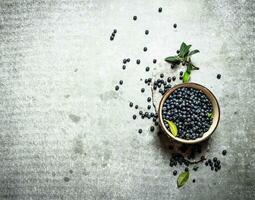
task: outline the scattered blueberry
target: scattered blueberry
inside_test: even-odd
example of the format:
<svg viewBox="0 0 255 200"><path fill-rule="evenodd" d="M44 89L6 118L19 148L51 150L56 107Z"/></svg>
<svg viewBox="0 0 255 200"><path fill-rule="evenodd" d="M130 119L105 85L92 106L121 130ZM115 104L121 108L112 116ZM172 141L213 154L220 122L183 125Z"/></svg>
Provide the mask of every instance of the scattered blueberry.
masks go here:
<svg viewBox="0 0 255 200"><path fill-rule="evenodd" d="M119 83L121 86L123 84L123 80L120 80Z"/></svg>
<svg viewBox="0 0 255 200"><path fill-rule="evenodd" d="M147 100L147 102L151 102L151 97L148 97Z"/></svg>
<svg viewBox="0 0 255 200"><path fill-rule="evenodd" d="M138 109L138 105L135 105L135 109Z"/></svg>
<svg viewBox="0 0 255 200"><path fill-rule="evenodd" d="M136 61L137 64L140 64L140 60L138 58Z"/></svg>
<svg viewBox="0 0 255 200"><path fill-rule="evenodd" d="M177 171L175 169L173 172L174 177L175 176L177 175Z"/></svg>
<svg viewBox="0 0 255 200"><path fill-rule="evenodd" d="M148 105L147 108L148 110L151 109L151 105Z"/></svg>
<svg viewBox="0 0 255 200"><path fill-rule="evenodd" d="M118 91L119 90L119 86L117 86L119 85L115 86L115 90Z"/></svg>
<svg viewBox="0 0 255 200"><path fill-rule="evenodd" d="M173 25L174 28L177 28L177 24L175 22Z"/></svg>
<svg viewBox="0 0 255 200"><path fill-rule="evenodd" d="M151 69L147 66L145 69L147 72Z"/></svg>
<svg viewBox="0 0 255 200"><path fill-rule="evenodd" d="M174 75L172 78L172 81L175 81L176 79L176 77Z"/></svg>
<svg viewBox="0 0 255 200"><path fill-rule="evenodd" d="M142 129L139 129L138 132L139 133L141 134L142 133Z"/></svg>
<svg viewBox="0 0 255 200"><path fill-rule="evenodd" d="M145 30L145 34L148 35L149 34L149 30Z"/></svg>
<svg viewBox="0 0 255 200"><path fill-rule="evenodd" d="M123 65L122 68L124 71L126 69L126 65Z"/></svg>
<svg viewBox="0 0 255 200"><path fill-rule="evenodd" d="M144 47L143 50L145 53L147 51L147 47Z"/></svg>
<svg viewBox="0 0 255 200"><path fill-rule="evenodd" d="M137 117L136 115L133 115L133 116L134 121Z"/></svg>
<svg viewBox="0 0 255 200"><path fill-rule="evenodd" d="M144 93L145 91L145 89L143 88L141 88L141 92Z"/></svg>
<svg viewBox="0 0 255 200"><path fill-rule="evenodd" d="M137 16L133 16L133 20L137 20Z"/></svg>
<svg viewBox="0 0 255 200"><path fill-rule="evenodd" d="M152 132L155 130L154 126L151 126L150 129L151 133Z"/></svg>
<svg viewBox="0 0 255 200"><path fill-rule="evenodd" d="M159 7L158 9L158 13L159 11L161 14L162 10L162 7Z"/></svg>
<svg viewBox="0 0 255 200"><path fill-rule="evenodd" d="M192 182L195 183L195 181L197 180L193 179Z"/></svg>
<svg viewBox="0 0 255 200"><path fill-rule="evenodd" d="M222 154L224 157L227 153L227 151L225 150L224 151L223 149Z"/></svg>
<svg viewBox="0 0 255 200"><path fill-rule="evenodd" d="M114 29L113 32L114 33L116 34L117 33L117 29Z"/></svg>
<svg viewBox="0 0 255 200"><path fill-rule="evenodd" d="M129 104L130 107L133 107L133 103L131 101Z"/></svg>
<svg viewBox="0 0 255 200"><path fill-rule="evenodd" d="M221 74L217 74L217 79L220 79L221 78Z"/></svg>
<svg viewBox="0 0 255 200"><path fill-rule="evenodd" d="M156 59L153 59L153 60L154 65L157 61Z"/></svg>

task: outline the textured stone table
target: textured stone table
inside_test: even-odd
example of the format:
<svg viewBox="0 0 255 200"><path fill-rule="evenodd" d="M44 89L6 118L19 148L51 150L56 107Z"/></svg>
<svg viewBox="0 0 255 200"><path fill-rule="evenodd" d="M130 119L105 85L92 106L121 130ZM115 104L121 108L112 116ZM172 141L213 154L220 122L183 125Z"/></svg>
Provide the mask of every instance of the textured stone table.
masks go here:
<svg viewBox="0 0 255 200"><path fill-rule="evenodd" d="M0 199L150 199L158 199L198 200L211 199L250 200L255 199L255 164L254 81L254 0L239 0L235 1L213 0L202 1L196 0L145 0L137 1L115 0L64 0L45 0L1 0L0 5L0 157ZM152 121L138 119L134 121L131 116L138 111L128 108L129 100L139 105L142 110L146 109L146 97L150 95L149 87L142 95L139 89L145 85L139 78L157 77L162 72L169 76L177 74L179 70L170 70L169 65L163 59L176 51L183 40L201 51L192 60L201 69L192 74L192 81L205 85L213 91L219 100L221 108L221 122L209 145L209 157L218 156L222 162L222 170L217 173L213 173L202 165L197 172L191 172L191 178L196 178L196 183L189 182L181 189L176 189L176 180L169 165L170 153L155 132L149 132ZM122 70L122 59L128 57L132 58L126 70ZM120 78L125 82L118 92L113 91ZM109 39L114 28L118 30L113 42ZM221 152L224 148L229 151L226 157L222 157ZM138 67L134 61L141 58L141 63ZM146 73L144 67L151 66L150 72ZM222 79L215 79L218 73L222 74ZM144 129L142 135L137 132L138 128ZM143 52L143 46L148 46L148 52ZM153 57L158 60L157 64L152 64ZM146 29L150 31L149 35L143 34ZM163 8L162 13L158 13L159 6ZM133 15L137 15L137 21L132 20ZM172 28L174 23L178 25L177 29ZM184 169L180 166L178 172Z"/></svg>

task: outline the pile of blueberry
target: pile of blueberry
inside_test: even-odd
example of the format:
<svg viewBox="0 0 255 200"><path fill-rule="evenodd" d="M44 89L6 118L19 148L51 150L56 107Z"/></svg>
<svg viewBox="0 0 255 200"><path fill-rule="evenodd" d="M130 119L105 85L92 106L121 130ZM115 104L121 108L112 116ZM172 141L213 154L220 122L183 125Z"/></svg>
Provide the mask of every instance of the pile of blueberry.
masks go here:
<svg viewBox="0 0 255 200"><path fill-rule="evenodd" d="M189 172L191 167L193 171L197 171L199 169L198 165L193 163L186 159L184 157L181 153L172 153L172 157L171 155L169 166L171 167L175 167L184 165L185 167L184 171ZM206 166L210 167L211 171L217 172L218 171L221 169L221 160L220 162L219 158L215 157L212 159L207 159L203 156L201 156L201 158L199 162L204 162L205 166ZM198 145L194 145L191 150L190 155L188 155L188 159L194 159L196 153L201 153L201 147ZM175 177L178 173L178 170L176 169L173 170L173 174ZM227 153L227 151L223 149L222 154L224 157ZM187 149L186 147L185 151L181 150L182 154L183 152L184 154ZM193 179L192 181L193 183L197 180Z"/></svg>
<svg viewBox="0 0 255 200"><path fill-rule="evenodd" d="M211 102L208 98L202 91L192 88L182 87L175 90L166 100L163 105L162 111L162 115L164 122L164 124L169 130L170 128L166 120L171 121L177 126L178 132L177 136L183 139L192 140L203 136L204 133L208 131L212 123L212 119L210 115L213 111Z"/></svg>

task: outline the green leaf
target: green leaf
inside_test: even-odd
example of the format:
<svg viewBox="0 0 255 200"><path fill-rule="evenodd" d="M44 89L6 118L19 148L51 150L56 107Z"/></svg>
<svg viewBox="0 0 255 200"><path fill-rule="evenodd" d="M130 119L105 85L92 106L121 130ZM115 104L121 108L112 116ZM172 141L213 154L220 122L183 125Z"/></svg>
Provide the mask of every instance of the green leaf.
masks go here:
<svg viewBox="0 0 255 200"><path fill-rule="evenodd" d="M171 63L179 64L182 59L179 58L179 56L170 56L166 58L165 57L165 61Z"/></svg>
<svg viewBox="0 0 255 200"><path fill-rule="evenodd" d="M208 117L210 120L213 119L213 113L208 113L208 115L207 113Z"/></svg>
<svg viewBox="0 0 255 200"><path fill-rule="evenodd" d="M190 56L200 52L200 51L196 49L194 50L192 50L191 53L190 51L188 55Z"/></svg>
<svg viewBox="0 0 255 200"><path fill-rule="evenodd" d="M179 188L183 186L187 181L189 178L189 172L183 172L178 176L177 181L177 187Z"/></svg>
<svg viewBox="0 0 255 200"><path fill-rule="evenodd" d="M189 81L190 80L190 76L191 72L190 72L187 70L186 70L183 76L183 83L185 83Z"/></svg>
<svg viewBox="0 0 255 200"><path fill-rule="evenodd" d="M192 70L198 70L200 69L191 63L190 64L192 68Z"/></svg>
<svg viewBox="0 0 255 200"><path fill-rule="evenodd" d="M186 43L182 42L180 49L180 53L181 51L185 51L183 50L187 47Z"/></svg>
<svg viewBox="0 0 255 200"><path fill-rule="evenodd" d="M188 63L187 68L187 72L190 73L191 73L191 70L193 70L193 66L192 63Z"/></svg>
<svg viewBox="0 0 255 200"><path fill-rule="evenodd" d="M173 121L165 120L168 124L171 132L174 137L176 137L178 133L178 130L176 126Z"/></svg>
<svg viewBox="0 0 255 200"><path fill-rule="evenodd" d="M192 45L186 45L184 42L181 44L179 56L183 58L187 55L188 55L189 51L189 50Z"/></svg>

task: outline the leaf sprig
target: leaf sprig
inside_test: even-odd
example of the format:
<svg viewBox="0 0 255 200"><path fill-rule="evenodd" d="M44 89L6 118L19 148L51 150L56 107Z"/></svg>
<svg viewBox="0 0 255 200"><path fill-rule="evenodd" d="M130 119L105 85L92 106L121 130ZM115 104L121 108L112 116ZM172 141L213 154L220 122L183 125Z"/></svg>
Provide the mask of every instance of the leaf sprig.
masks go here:
<svg viewBox="0 0 255 200"><path fill-rule="evenodd" d="M190 49L192 45L187 45L187 44L183 42L181 45L180 50L178 54L179 55L174 56L170 56L166 58L165 59L166 62L176 65L178 65L181 63L187 66L187 68L183 76L183 82L188 82L190 78L191 71L194 70L198 70L199 68L194 65L191 61L191 56L197 53L199 53L199 50L195 49L195 50L190 51Z"/></svg>

